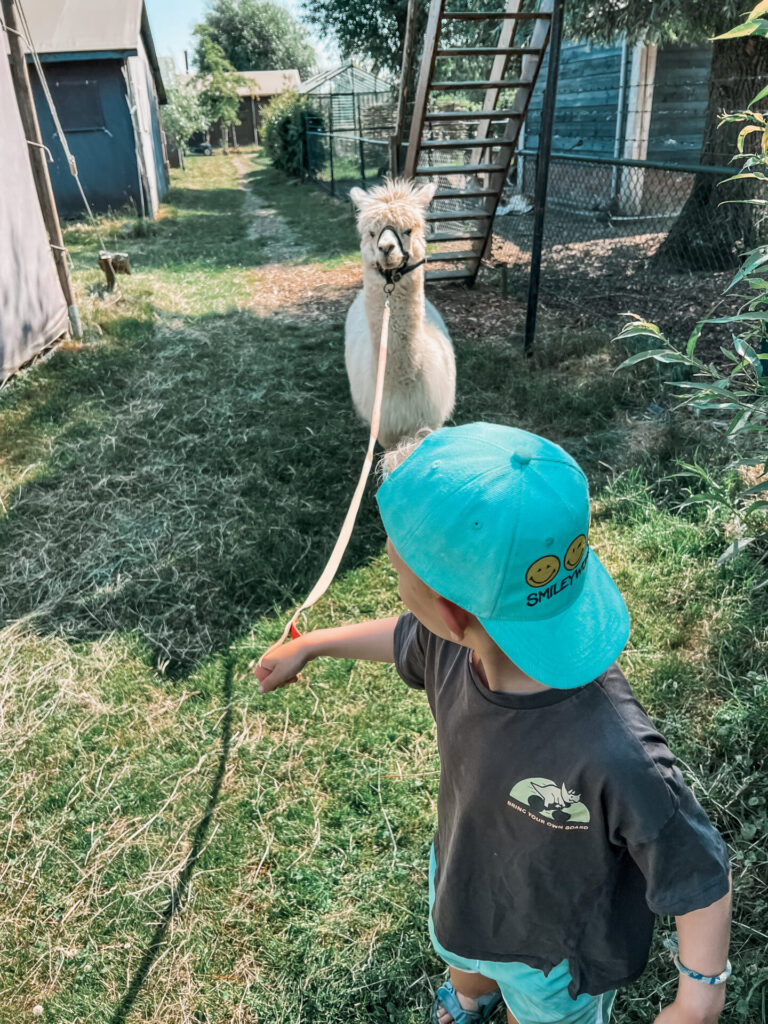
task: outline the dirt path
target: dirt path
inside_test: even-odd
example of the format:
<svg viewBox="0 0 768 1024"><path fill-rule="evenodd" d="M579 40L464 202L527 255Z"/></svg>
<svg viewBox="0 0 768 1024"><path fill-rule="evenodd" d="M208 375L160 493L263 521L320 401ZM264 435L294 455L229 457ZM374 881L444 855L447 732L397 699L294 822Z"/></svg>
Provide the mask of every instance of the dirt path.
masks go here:
<svg viewBox="0 0 768 1024"><path fill-rule="evenodd" d="M314 263L294 263L308 254L293 229L275 209L269 206L253 191L248 181L250 165L246 157L234 156L233 160L238 176L239 183L245 194L244 213L247 223L248 238L268 240L273 261L254 271L253 294L245 306L261 315L274 315L292 322L341 316L351 303L355 292L362 285L362 268L357 262L329 269Z"/></svg>
<svg viewBox="0 0 768 1024"><path fill-rule="evenodd" d="M232 156L240 186L245 194L244 214L248 222L248 237L268 239L273 262L255 269L253 279L253 291L245 306L261 316L272 316L293 322L343 318L362 284L362 266L359 259L329 269L313 262L299 262L307 253L295 231L275 209L268 206L253 190L248 181L250 163L246 156ZM511 330L519 328L521 322L521 303L501 296L498 286L479 284L472 292L454 287L430 286L428 295L439 307L452 331L470 338L482 338L486 341L501 334L506 348Z"/></svg>
<svg viewBox="0 0 768 1024"><path fill-rule="evenodd" d="M247 224L248 239L268 239L275 264L300 257L305 254L305 249L291 228L276 210L266 205L254 192L248 182L248 175L252 168L247 158L233 155L232 160L238 175L238 182L244 193L244 214Z"/></svg>

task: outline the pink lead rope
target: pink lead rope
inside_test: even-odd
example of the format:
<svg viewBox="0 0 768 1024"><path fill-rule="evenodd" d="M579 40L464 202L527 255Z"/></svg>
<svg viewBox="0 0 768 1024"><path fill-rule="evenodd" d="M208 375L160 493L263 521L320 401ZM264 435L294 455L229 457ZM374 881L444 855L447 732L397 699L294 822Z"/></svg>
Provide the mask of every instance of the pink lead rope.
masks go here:
<svg viewBox="0 0 768 1024"><path fill-rule="evenodd" d="M302 635L297 625L299 614L312 607L327 590L334 578L350 540L372 465L374 450L379 431L387 355L390 312L390 296L394 286L391 282L385 286L386 300L383 312L375 393L367 451L356 488L335 545L325 568L304 602L299 606L286 625L280 637L259 659L259 663L276 649L282 645L289 635L294 639Z"/></svg>

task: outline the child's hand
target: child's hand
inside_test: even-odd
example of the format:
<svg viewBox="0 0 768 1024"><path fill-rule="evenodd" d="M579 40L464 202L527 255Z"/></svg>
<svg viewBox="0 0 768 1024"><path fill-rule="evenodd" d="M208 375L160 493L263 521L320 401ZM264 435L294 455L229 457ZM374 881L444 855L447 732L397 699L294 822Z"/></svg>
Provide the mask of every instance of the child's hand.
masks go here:
<svg viewBox="0 0 768 1024"><path fill-rule="evenodd" d="M299 673L311 658L311 654L303 638L298 639L288 642L261 659L254 669L254 675L260 681L259 692L266 693L296 681Z"/></svg>
<svg viewBox="0 0 768 1024"><path fill-rule="evenodd" d="M693 980L692 985L698 985L701 992L692 998L678 997L674 1002L663 1008L654 1020L654 1024L717 1024L724 1001L724 985L718 986L707 986Z"/></svg>

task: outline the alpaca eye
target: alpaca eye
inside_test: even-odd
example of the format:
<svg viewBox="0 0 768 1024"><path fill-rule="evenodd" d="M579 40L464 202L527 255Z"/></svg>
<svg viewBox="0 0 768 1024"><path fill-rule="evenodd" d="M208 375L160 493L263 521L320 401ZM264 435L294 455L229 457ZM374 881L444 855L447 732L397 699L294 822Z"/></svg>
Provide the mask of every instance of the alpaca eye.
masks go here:
<svg viewBox="0 0 768 1024"><path fill-rule="evenodd" d="M404 231L405 236L406 235L411 235L412 231L412 229L408 229Z"/></svg>
<svg viewBox="0 0 768 1024"><path fill-rule="evenodd" d="M369 234L371 238L375 237L375 233L374 231L370 231Z"/></svg>

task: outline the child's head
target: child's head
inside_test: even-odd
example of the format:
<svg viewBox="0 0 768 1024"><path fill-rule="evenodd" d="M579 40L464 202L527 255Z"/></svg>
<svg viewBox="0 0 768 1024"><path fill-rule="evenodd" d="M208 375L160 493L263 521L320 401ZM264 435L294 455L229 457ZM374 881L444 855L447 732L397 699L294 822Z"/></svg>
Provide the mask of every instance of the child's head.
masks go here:
<svg viewBox="0 0 768 1024"><path fill-rule="evenodd" d="M443 608L426 599L429 593L470 614L505 654L526 674L552 687L577 687L600 675L621 651L629 633L629 617L618 590L588 545L589 503L587 480L575 461L560 447L540 437L518 429L491 424L471 424L430 433L385 480L378 493L379 508L394 552L395 567L400 560L410 572L400 572L402 596L412 611L434 616L424 625L445 636Z"/></svg>

